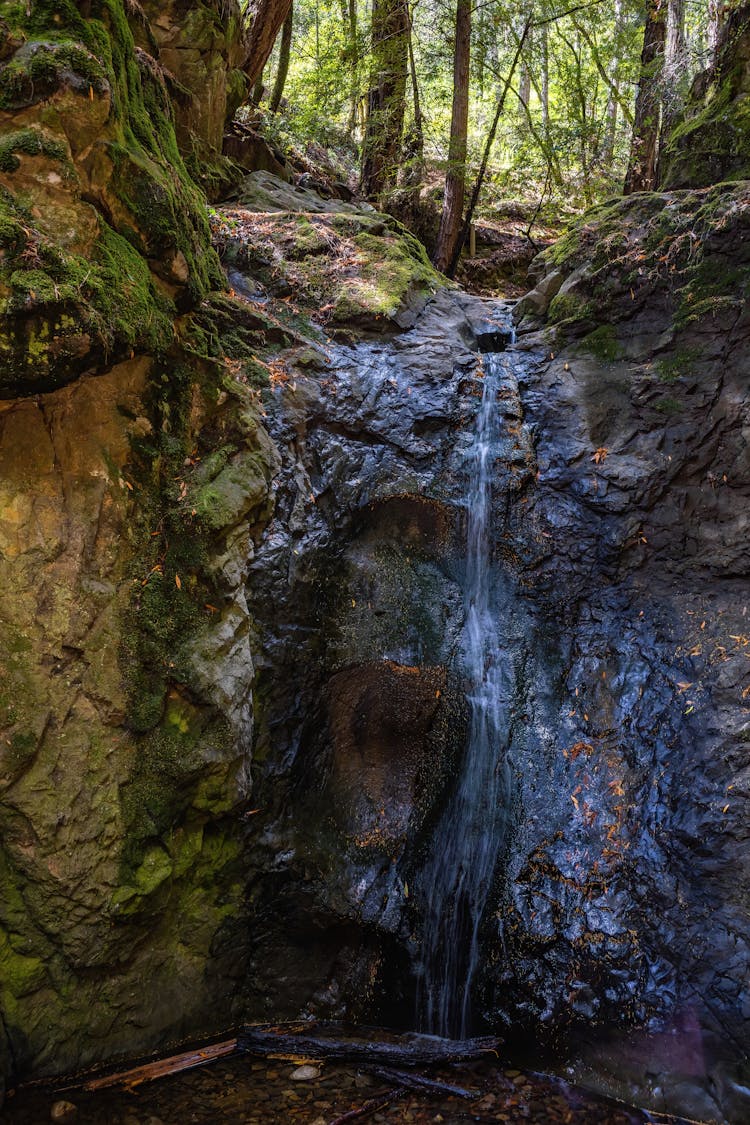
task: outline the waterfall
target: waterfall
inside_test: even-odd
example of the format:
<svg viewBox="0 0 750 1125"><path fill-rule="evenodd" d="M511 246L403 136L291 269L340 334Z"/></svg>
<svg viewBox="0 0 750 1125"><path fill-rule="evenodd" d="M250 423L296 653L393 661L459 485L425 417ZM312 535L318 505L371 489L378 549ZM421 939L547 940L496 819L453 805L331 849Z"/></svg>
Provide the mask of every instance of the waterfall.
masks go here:
<svg viewBox="0 0 750 1125"><path fill-rule="evenodd" d="M502 453L502 436L496 401L509 360L502 354L484 354L482 401L476 420L474 440L468 452L467 540L464 589L465 621L462 642L462 672L469 685L470 727L458 782L435 833L432 852L423 873L425 917L417 991L417 1024L426 1031L449 1037L465 1037L471 1031L471 986L479 963L479 931L505 829L509 784L504 754L509 738L509 719L514 680L513 665L501 635L502 622L510 617L512 592L493 565L492 486L496 458Z"/></svg>

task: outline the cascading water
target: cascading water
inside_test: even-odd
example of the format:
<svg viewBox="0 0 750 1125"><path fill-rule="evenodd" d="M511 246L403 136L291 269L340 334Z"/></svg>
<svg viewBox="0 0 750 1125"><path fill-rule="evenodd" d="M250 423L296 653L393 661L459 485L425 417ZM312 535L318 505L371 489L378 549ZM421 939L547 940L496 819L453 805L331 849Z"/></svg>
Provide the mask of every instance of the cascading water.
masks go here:
<svg viewBox="0 0 750 1125"><path fill-rule="evenodd" d="M471 988L479 960L479 932L506 826L509 791L509 778L504 752L510 738L510 718L515 678L512 660L503 642L502 627L512 616L512 590L493 563L492 491L496 460L502 452L503 437L497 402L503 383L512 377L506 355L484 354L482 399L476 422L474 440L468 452L467 542L464 591L466 613L462 647L462 671L469 683L470 729L459 781L435 833L431 856L423 872L424 926L417 992L417 1017L420 1028L446 1037L465 1037L471 1031Z"/></svg>

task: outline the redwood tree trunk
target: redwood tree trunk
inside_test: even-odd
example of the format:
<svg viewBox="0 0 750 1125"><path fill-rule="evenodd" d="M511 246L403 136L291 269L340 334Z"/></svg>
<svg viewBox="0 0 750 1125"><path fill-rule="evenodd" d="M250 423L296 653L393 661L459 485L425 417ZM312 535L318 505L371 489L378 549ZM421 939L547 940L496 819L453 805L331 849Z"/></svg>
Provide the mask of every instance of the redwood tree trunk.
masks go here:
<svg viewBox="0 0 750 1125"><path fill-rule="evenodd" d="M409 17L407 0L373 0L372 21L372 68L370 89L368 94L367 121L363 145L362 190L366 196L382 196L394 183L398 169L403 128L408 64L408 39Z"/></svg>
<svg viewBox="0 0 750 1125"><path fill-rule="evenodd" d="M278 33L288 16L291 8L292 0L253 0L248 10L251 17L247 35L247 59L244 69L250 84L254 85L271 54Z"/></svg>
<svg viewBox="0 0 750 1125"><path fill-rule="evenodd" d="M656 176L661 105L661 82L665 51L667 0L647 0L646 20L640 70L640 76L635 108L635 116L630 156L623 193L653 190L656 185Z"/></svg>
<svg viewBox="0 0 750 1125"><path fill-rule="evenodd" d="M471 24L471 0L457 0L453 82L453 96L451 126L448 160L443 207L434 260L435 268L445 271L453 259L461 231L465 188L468 118Z"/></svg>

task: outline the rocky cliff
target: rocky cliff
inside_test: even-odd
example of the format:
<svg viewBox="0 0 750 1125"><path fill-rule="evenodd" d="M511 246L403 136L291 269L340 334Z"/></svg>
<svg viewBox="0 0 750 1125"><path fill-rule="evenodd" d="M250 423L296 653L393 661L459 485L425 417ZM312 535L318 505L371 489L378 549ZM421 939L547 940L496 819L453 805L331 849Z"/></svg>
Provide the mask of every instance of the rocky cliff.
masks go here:
<svg viewBox="0 0 750 1125"><path fill-rule="evenodd" d="M248 653L244 579L253 536L269 514L268 488L276 456L261 424L255 361L233 363L219 339L228 324L247 357L286 337L281 327L225 295L208 298L225 283L210 241L205 202L182 161L188 137L217 143L232 87L231 37L239 27L237 6L208 3L161 11L154 27L137 3L35 3L0 7L0 464L0 565L3 592L0 637L0 871L0 1053L3 1073L49 1072L124 1050L140 1049L181 1031L227 1024L243 954L235 936L243 891L238 815L246 795L252 666ZM202 66L212 74L212 104L190 111ZM191 59L160 53L160 36L179 49L178 26L193 39Z"/></svg>
<svg viewBox="0 0 750 1125"><path fill-rule="evenodd" d="M0 578L4 590L0 636L0 1054L6 1075L46 1074L228 1025L234 1018L314 1012L413 1025L434 832L462 769L471 691L459 658L465 621L467 471L484 377L480 355L510 343L509 311L441 286L415 241L392 219L255 174L236 188L234 202L209 215L192 174L201 153L224 176L217 140L239 85L236 8L222 4L153 6L94 0L89 4L3 4L0 28ZM505 713L506 825L482 924L474 1009L479 1022L553 1053L587 1080L655 1107L740 1123L747 1115L747 704L748 186L738 183L612 201L593 211L535 265L534 288L517 309L521 342L505 351L498 393L489 555Z"/></svg>
<svg viewBox="0 0 750 1125"><path fill-rule="evenodd" d="M747 704L748 449L747 184L634 198L598 208L536 264L536 287L518 308L520 344L508 352L498 402L504 435L494 454L492 583L496 593L498 658L504 662L509 824L481 930L483 955L475 995L481 1023L557 1055L583 1079L647 1105L713 1120L741 1121L746 1113L747 860L745 856ZM391 344L365 341L332 349L332 375L299 372L269 421L282 457L275 521L250 570L250 597L256 622L258 802L252 863L256 950L247 986L254 1011L345 1014L413 1026L425 922L425 881L436 823L460 775L467 716L460 664L468 459L482 376L473 347L502 347L502 309L495 330L478 322L487 315L459 294L444 293Z"/></svg>

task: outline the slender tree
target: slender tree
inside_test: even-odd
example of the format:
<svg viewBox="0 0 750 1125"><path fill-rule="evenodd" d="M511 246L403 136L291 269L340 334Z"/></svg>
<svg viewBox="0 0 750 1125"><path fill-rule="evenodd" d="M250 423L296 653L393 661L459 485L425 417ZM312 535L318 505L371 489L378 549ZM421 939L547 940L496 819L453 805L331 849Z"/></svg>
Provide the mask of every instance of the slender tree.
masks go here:
<svg viewBox="0 0 750 1125"><path fill-rule="evenodd" d="M351 134L356 127L359 98L359 78L360 54L358 38L357 0L340 0L342 22L345 44L342 58L348 72L349 80L349 111L347 123L347 131Z"/></svg>
<svg viewBox="0 0 750 1125"><path fill-rule="evenodd" d="M408 40L409 71L411 80L413 119L413 124L405 145L407 159L402 183L406 186L416 187L421 184L424 173L424 125L418 76L413 47L413 19L411 9L407 8L409 20L407 33Z"/></svg>
<svg viewBox="0 0 750 1125"><path fill-rule="evenodd" d="M408 36L409 18L407 0L373 0L372 19L372 67L363 150L361 185L365 195L373 197L382 196L394 183L398 169L403 128L408 64Z"/></svg>
<svg viewBox="0 0 750 1125"><path fill-rule="evenodd" d="M442 211L434 258L435 267L443 271L450 265L461 231L465 186L468 122L472 0L457 0L453 76L453 97L448 162Z"/></svg>
<svg viewBox="0 0 750 1125"><path fill-rule="evenodd" d="M475 210L481 194L493 145L499 123L503 113L508 92L525 43L531 27L531 17L528 17L517 45L516 51L508 73L503 83L491 124L486 138L479 170L471 194L459 237L456 241L446 272L450 277L454 276L461 250L469 233Z"/></svg>
<svg viewBox="0 0 750 1125"><path fill-rule="evenodd" d="M647 0L646 14L638 90L636 98L632 143L624 187L624 194L640 191L652 190L656 184L657 161L661 108L661 84L666 36L667 0Z"/></svg>
<svg viewBox="0 0 750 1125"><path fill-rule="evenodd" d="M619 48L623 25L623 7L622 0L615 0L614 7L613 49L605 73L609 92L605 116L605 129L601 155L603 164L609 167L614 155L618 110L622 110L623 114L632 118L627 103L623 101L620 91L621 67L621 60Z"/></svg>
<svg viewBox="0 0 750 1125"><path fill-rule="evenodd" d="M279 109L289 69L290 57L294 18L294 8L292 3L282 28L277 69L272 93L269 105L269 110L274 113Z"/></svg>

